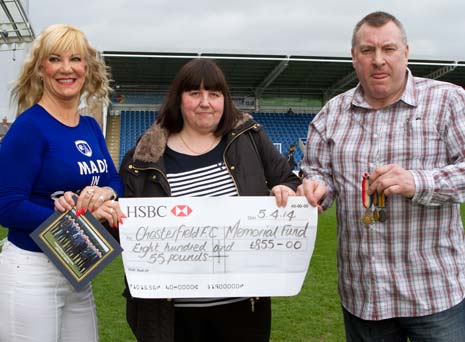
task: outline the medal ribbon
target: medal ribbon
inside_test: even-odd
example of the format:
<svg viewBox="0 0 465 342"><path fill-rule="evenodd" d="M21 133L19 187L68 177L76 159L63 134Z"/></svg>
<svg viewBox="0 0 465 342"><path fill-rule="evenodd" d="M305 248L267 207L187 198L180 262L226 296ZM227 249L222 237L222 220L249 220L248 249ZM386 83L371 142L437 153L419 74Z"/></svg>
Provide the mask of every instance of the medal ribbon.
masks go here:
<svg viewBox="0 0 465 342"><path fill-rule="evenodd" d="M369 208L372 206L373 202L373 195L369 195L368 192L369 184L370 186L369 179L369 174L365 172L362 178L362 202L364 207L368 209Z"/></svg>
<svg viewBox="0 0 465 342"><path fill-rule="evenodd" d="M372 195L374 195L373 200L373 204L375 207L384 208L385 206L385 196L383 191L381 194L380 194L376 192Z"/></svg>
<svg viewBox="0 0 465 342"><path fill-rule="evenodd" d="M385 206L385 197L384 192L381 192L381 194L376 193L378 194L376 195L377 201L377 206L381 208L384 208Z"/></svg>

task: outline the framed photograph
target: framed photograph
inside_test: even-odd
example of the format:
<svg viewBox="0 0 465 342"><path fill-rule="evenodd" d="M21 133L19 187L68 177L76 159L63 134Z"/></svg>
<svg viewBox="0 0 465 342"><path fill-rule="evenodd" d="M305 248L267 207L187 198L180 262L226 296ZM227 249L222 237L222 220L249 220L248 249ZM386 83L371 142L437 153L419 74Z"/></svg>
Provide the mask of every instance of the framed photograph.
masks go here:
<svg viewBox="0 0 465 342"><path fill-rule="evenodd" d="M53 214L36 229L30 235L31 237L77 291L87 284L111 262L116 257L123 251L119 244L103 226L89 213L77 217L75 208L62 213L57 212Z"/></svg>

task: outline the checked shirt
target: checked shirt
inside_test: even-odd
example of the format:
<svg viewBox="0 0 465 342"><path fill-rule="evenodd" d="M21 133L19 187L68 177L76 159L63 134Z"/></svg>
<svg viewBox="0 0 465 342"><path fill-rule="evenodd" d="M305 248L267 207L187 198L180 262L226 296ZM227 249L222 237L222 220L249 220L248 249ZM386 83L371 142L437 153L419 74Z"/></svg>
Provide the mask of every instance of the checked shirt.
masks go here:
<svg viewBox="0 0 465 342"><path fill-rule="evenodd" d="M310 124L302 168L307 178L326 184L330 191L323 203L324 209L336 201L338 244L338 261L339 289L342 305L355 316L368 320L378 320L396 317L422 316L443 311L459 303L465 296L465 244L459 204L465 200L465 89L451 84L412 76L408 69L406 89L398 101L384 108L375 110L364 100L361 85L331 99ZM410 171L414 177L417 192L411 200L398 195L386 197L386 221L365 226L360 222L365 209L362 204L361 189L362 176L365 172L372 173L377 166L396 164Z"/></svg>

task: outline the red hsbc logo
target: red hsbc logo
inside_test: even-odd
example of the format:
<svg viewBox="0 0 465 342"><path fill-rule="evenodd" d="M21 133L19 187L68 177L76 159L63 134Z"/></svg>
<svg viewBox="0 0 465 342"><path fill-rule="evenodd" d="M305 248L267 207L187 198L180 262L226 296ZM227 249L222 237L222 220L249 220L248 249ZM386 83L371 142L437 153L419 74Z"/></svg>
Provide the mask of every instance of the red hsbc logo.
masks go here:
<svg viewBox="0 0 465 342"><path fill-rule="evenodd" d="M192 210L189 206L185 205L176 205L171 209L171 213L178 217L189 216L192 211Z"/></svg>

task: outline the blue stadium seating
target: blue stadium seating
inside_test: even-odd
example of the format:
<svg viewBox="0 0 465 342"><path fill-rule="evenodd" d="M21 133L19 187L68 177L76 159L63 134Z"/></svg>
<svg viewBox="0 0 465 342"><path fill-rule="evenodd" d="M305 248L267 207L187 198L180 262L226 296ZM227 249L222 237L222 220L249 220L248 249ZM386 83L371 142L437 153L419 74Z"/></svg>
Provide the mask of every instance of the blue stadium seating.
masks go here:
<svg viewBox="0 0 465 342"><path fill-rule="evenodd" d="M299 148L298 140L301 139L305 142L309 124L316 114L312 113L298 114L278 113L260 112L255 112L250 114L252 114L256 121L263 125L271 139L275 143L281 143L282 147L282 153L285 154L291 144L295 144L297 147L296 151L294 155L296 162L299 163L303 156L303 152Z"/></svg>
<svg viewBox="0 0 465 342"><path fill-rule="evenodd" d="M251 113L256 121L264 126L271 140L275 143L281 143L281 151L284 155L292 143L298 145L298 140L302 138L305 142L308 126L315 115L314 113L304 114L272 113L263 112L256 112ZM120 164L125 153L135 145L136 141L141 134L152 125L156 118L157 112L153 111L123 110L121 114L120 157ZM301 160L303 154L299 147L297 148L294 156L297 163Z"/></svg>
<svg viewBox="0 0 465 342"><path fill-rule="evenodd" d="M152 125L155 120L157 112L153 111L134 111L121 111L121 120L120 143L120 158L119 163L121 164L122 159L124 156L124 154L134 146L138 137L147 129Z"/></svg>

